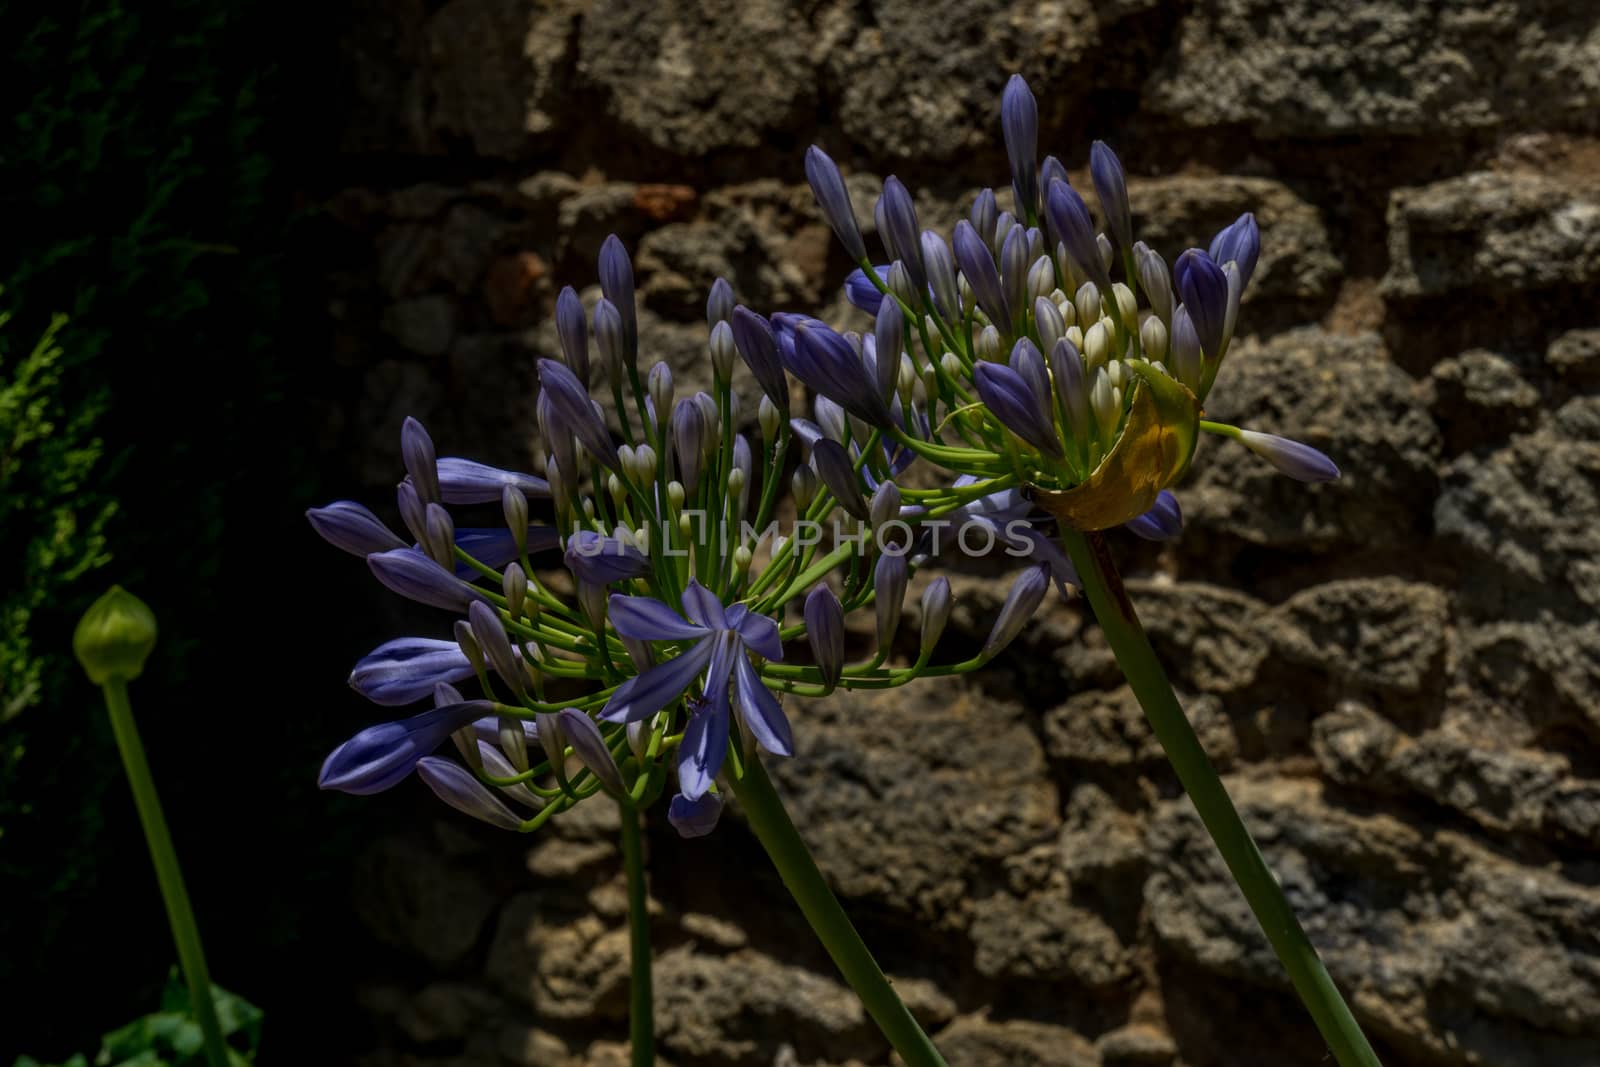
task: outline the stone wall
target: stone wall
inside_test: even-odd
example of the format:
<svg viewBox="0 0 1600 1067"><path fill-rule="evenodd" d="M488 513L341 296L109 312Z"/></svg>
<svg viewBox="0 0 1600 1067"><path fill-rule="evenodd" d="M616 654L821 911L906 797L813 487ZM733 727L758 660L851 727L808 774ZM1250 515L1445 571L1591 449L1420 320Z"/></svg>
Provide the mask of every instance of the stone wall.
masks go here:
<svg viewBox="0 0 1600 1067"><path fill-rule="evenodd" d="M1005 75L1020 69L1040 96L1044 145L1079 173L1091 138L1105 137L1128 163L1137 226L1169 256L1248 208L1259 213L1265 248L1213 413L1310 441L1337 459L1345 478L1321 488L1287 482L1243 450L1207 444L1179 495L1189 527L1175 546L1120 543L1138 605L1208 747L1332 970L1391 1065L1600 1065L1600 295L1600 8L1561 0L1366 0L1352 4L1259 0L915 0L711 3L707 0L356 0L342 12L339 157L329 165L322 262L334 350L354 396L325 429L375 496L394 483L398 421L415 412L447 450L515 464L529 461L534 358L554 346L549 311L560 284L588 285L600 239L615 230L635 249L649 353L686 370L703 359L703 292L719 273L754 307L846 315L835 288L847 268L802 185L801 151L821 141L866 190L892 169L916 190L926 223L946 227L976 187L1006 184L996 111ZM972 681L815 702L793 709L800 755L777 770L798 822L863 931L954 1065L1285 1065L1328 1061L1186 802L1083 605L1053 603L1019 643ZM620 1065L626 1005L625 903L608 814L595 804L530 842L481 831L418 799L413 823L371 847L353 890L386 962L364 990L376 1064ZM650 826L662 1053L679 1066L883 1064L887 1049L816 946L744 828L732 817L710 839L681 843L663 823ZM1003 589L990 577L963 575L957 631L979 641Z"/></svg>

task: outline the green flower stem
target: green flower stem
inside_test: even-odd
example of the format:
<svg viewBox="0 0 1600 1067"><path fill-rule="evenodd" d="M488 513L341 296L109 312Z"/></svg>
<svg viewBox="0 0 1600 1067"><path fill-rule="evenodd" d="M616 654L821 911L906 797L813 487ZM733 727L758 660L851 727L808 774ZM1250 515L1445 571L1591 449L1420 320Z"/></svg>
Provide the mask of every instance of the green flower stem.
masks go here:
<svg viewBox="0 0 1600 1067"><path fill-rule="evenodd" d="M1139 621L1101 533L1078 533L1063 526L1061 540L1082 579L1084 590L1101 628L1179 779L1302 1000L1341 1067L1381 1067L1380 1062L1327 971L1239 815L1184 712Z"/></svg>
<svg viewBox="0 0 1600 1067"><path fill-rule="evenodd" d="M840 970L882 1032L908 1067L947 1067L945 1061L893 989L824 880L758 759L747 762L744 775L732 782L732 790L742 806L751 829L763 845L797 904Z"/></svg>
<svg viewBox="0 0 1600 1067"><path fill-rule="evenodd" d="M207 964L183 877L132 713L125 680L113 676L102 687L116 739L154 865L181 964L188 985L192 1011L202 1031L207 1062L212 1067L229 1067L228 1050L214 1006Z"/></svg>
<svg viewBox="0 0 1600 1067"><path fill-rule="evenodd" d="M654 1044L651 941L648 901L639 813L631 805L619 804L622 827L621 844L627 879L631 967L630 1002L631 1067L651 1067L655 1060Z"/></svg>

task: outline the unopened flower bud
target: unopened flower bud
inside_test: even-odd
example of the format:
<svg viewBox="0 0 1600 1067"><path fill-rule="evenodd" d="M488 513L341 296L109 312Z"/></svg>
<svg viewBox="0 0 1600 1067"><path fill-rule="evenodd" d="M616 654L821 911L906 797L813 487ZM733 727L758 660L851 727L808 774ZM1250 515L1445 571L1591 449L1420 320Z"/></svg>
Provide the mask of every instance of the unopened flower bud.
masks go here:
<svg viewBox="0 0 1600 1067"><path fill-rule="evenodd" d="M961 359L953 352L946 352L940 359L940 367L948 378L954 381L959 381L965 373ZM998 352L998 342L995 346L996 355Z"/></svg>
<svg viewBox="0 0 1600 1067"><path fill-rule="evenodd" d="M1147 317L1140 327L1140 341L1145 358L1153 363L1163 361L1167 351L1168 339L1167 329L1158 317L1152 315Z"/></svg>
<svg viewBox="0 0 1600 1067"><path fill-rule="evenodd" d="M953 604L953 599L948 581L944 576L938 576L924 590L921 600L921 628L920 639L921 659L928 660L949 619Z"/></svg>
<svg viewBox="0 0 1600 1067"><path fill-rule="evenodd" d="M808 463L802 463L797 466L791 481L791 490L799 512L805 513L815 499L820 484L820 480L814 467Z"/></svg>
<svg viewBox="0 0 1600 1067"><path fill-rule="evenodd" d="M73 642L75 656L93 683L103 685L115 679L129 681L139 677L157 639L157 626L154 614L144 602L118 585L114 585L88 608L75 627Z"/></svg>
<svg viewBox="0 0 1600 1067"><path fill-rule="evenodd" d="M1138 329L1138 314L1137 301L1131 289L1123 283L1119 282L1113 285L1112 289L1122 326L1130 333Z"/></svg>
<svg viewBox="0 0 1600 1067"><path fill-rule="evenodd" d="M1044 297L1055 288L1055 280L1054 265L1048 257L1037 257L1029 269L1027 284L1027 296L1032 303Z"/></svg>
<svg viewBox="0 0 1600 1067"><path fill-rule="evenodd" d="M869 503L869 523L873 529L878 529L891 520L899 517L901 502L901 493L893 481L883 481L874 492Z"/></svg>
<svg viewBox="0 0 1600 1067"><path fill-rule="evenodd" d="M1100 233L1095 237L1099 253L1102 270L1108 273L1114 260L1114 245L1104 233Z"/></svg>
<svg viewBox="0 0 1600 1067"><path fill-rule="evenodd" d="M736 496L743 492L746 482L746 474L743 470L736 468L728 472L727 485L729 493Z"/></svg>
<svg viewBox="0 0 1600 1067"><path fill-rule="evenodd" d="M753 562L753 556L749 548L744 545L739 545L733 552L733 564L737 572L741 574L748 572Z"/></svg>
<svg viewBox="0 0 1600 1067"><path fill-rule="evenodd" d="M509 717L501 717L499 725L499 742L500 748L513 768L520 773L528 770L529 764L527 746L527 735L520 720Z"/></svg>
<svg viewBox="0 0 1600 1067"><path fill-rule="evenodd" d="M1238 439L1254 452L1269 462L1282 473L1302 482L1317 483L1335 480L1340 476L1340 471L1330 458L1311 446L1281 436L1241 429Z"/></svg>
<svg viewBox="0 0 1600 1067"><path fill-rule="evenodd" d="M527 677L520 658L516 656L498 613L483 601L475 601L469 606L468 617L473 634L496 673L506 682L519 697L525 694Z"/></svg>
<svg viewBox="0 0 1600 1067"><path fill-rule="evenodd" d="M667 494L670 505L675 510L681 510L686 500L686 490L681 482L674 480L668 482Z"/></svg>
<svg viewBox="0 0 1600 1067"><path fill-rule="evenodd" d="M909 570L905 554L885 552L880 555L874 570L874 592L877 647L880 655L886 655L891 646L900 621L904 597L907 589Z"/></svg>
<svg viewBox="0 0 1600 1067"><path fill-rule="evenodd" d="M805 599L803 612L806 624L808 641L826 689L832 690L842 676L844 664L844 620L842 607L838 599L826 585L818 585Z"/></svg>
<svg viewBox="0 0 1600 1067"><path fill-rule="evenodd" d="M1096 321L1086 332L1083 339L1083 351L1089 366L1097 369L1105 366L1110 359L1112 347L1110 334L1103 322Z"/></svg>
<svg viewBox="0 0 1600 1067"><path fill-rule="evenodd" d="M502 507L505 521L520 555L526 551L529 507L526 497L516 486L506 485L502 491Z"/></svg>
<svg viewBox="0 0 1600 1067"><path fill-rule="evenodd" d="M708 327L714 328L717 323L731 320L735 303L735 296L730 284L725 278L717 277L709 290L706 308Z"/></svg>
<svg viewBox="0 0 1600 1067"><path fill-rule="evenodd" d="M674 379L669 366L664 362L657 361L651 368L647 376L647 391L658 420L664 418L671 412L674 395Z"/></svg>
<svg viewBox="0 0 1600 1067"><path fill-rule="evenodd" d="M465 620L457 620L453 626L453 635L462 653L476 672L481 673L485 670L485 661L482 649L469 623Z"/></svg>
<svg viewBox="0 0 1600 1067"><path fill-rule="evenodd" d="M1023 571L1010 590L980 653L982 660L989 660L1013 640L1036 611L1049 587L1050 570L1048 564L1038 564Z"/></svg>
<svg viewBox="0 0 1600 1067"><path fill-rule="evenodd" d="M1099 287L1092 282L1086 282L1076 292L1074 299L1077 323L1086 330L1100 319L1102 314L1102 301Z"/></svg>
<svg viewBox="0 0 1600 1067"><path fill-rule="evenodd" d="M507 601L507 612L514 621L521 618L528 588L527 578L519 563L513 562L506 566L503 576L503 591Z"/></svg>
<svg viewBox="0 0 1600 1067"><path fill-rule="evenodd" d="M640 485L648 485L654 482L658 467L658 459L654 448L648 444L642 444L635 451L634 465Z"/></svg>
<svg viewBox="0 0 1600 1067"><path fill-rule="evenodd" d="M1033 308L1036 330L1039 336L1041 350L1047 352L1051 351L1066 329L1066 324L1058 308L1048 297L1040 296L1034 300Z"/></svg>
<svg viewBox="0 0 1600 1067"><path fill-rule="evenodd" d="M1002 340L999 331L993 324L982 329L975 341L975 347L978 359L993 362L1001 360Z"/></svg>
<svg viewBox="0 0 1600 1067"><path fill-rule="evenodd" d="M737 353L731 326L725 321L718 321L710 332L709 347L714 373L718 381L726 382L731 379L732 370Z"/></svg>
<svg viewBox="0 0 1600 1067"><path fill-rule="evenodd" d="M758 408L758 421L762 434L762 438L765 443L770 444L776 439L781 424L782 414L770 398L763 394Z"/></svg>
<svg viewBox="0 0 1600 1067"><path fill-rule="evenodd" d="M426 537L423 542L423 547L431 558L447 571L453 571L455 565L454 552L455 537L453 522L448 512L441 504L429 503L425 511L425 523Z"/></svg>
<svg viewBox="0 0 1600 1067"><path fill-rule="evenodd" d="M425 504L441 501L435 449L432 440L420 422L414 418L408 416L402 425L401 446L403 463L420 499Z"/></svg>
<svg viewBox="0 0 1600 1067"><path fill-rule="evenodd" d="M597 302L593 312L593 326L594 338L601 365L609 382L617 384L625 383L625 326L620 312L609 299L603 298Z"/></svg>

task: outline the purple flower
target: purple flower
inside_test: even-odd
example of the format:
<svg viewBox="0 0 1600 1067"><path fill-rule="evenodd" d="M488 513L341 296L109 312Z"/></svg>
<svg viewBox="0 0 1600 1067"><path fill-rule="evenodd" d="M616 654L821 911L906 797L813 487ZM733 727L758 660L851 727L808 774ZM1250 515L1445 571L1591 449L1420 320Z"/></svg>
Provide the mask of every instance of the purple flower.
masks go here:
<svg viewBox="0 0 1600 1067"><path fill-rule="evenodd" d="M382 706L402 706L425 698L433 693L436 685L466 680L474 675L472 666L455 641L405 637L386 642L358 661L349 678L349 684L364 697Z"/></svg>
<svg viewBox="0 0 1600 1067"><path fill-rule="evenodd" d="M578 294L570 285L562 289L556 301L555 318L558 338L566 364L583 384L589 384L588 333L588 319Z"/></svg>
<svg viewBox="0 0 1600 1067"><path fill-rule="evenodd" d="M1047 215L1078 272L1093 281L1102 294L1109 294L1112 290L1111 281L1102 261L1096 232L1088 209L1081 197L1067 181L1057 180L1052 182L1046 192L1046 205Z"/></svg>
<svg viewBox="0 0 1600 1067"><path fill-rule="evenodd" d="M1011 171L1013 188L1018 210L1031 216L1038 212L1038 178L1037 163L1038 111L1035 97L1020 74L1012 74L1003 92L1001 106L1001 123Z"/></svg>
<svg viewBox="0 0 1600 1067"><path fill-rule="evenodd" d="M850 273L845 279L844 292L848 302L869 314L876 315L884 299L884 293L869 280L864 270L859 268ZM879 279L887 285L890 266L872 266Z"/></svg>
<svg viewBox="0 0 1600 1067"><path fill-rule="evenodd" d="M677 700L704 671L704 701L695 703L681 743L678 770L680 788L686 797L696 800L708 792L726 753L730 724L729 684L732 679L742 726L764 750L779 755L792 755L792 731L776 698L762 683L746 653L752 652L774 661L784 658L777 623L739 603L726 609L714 594L692 579L682 597L683 616L654 598L613 595L609 601L611 623L621 637L647 641L694 642L687 649L627 681L616 689L598 717L606 721L627 723L646 718Z"/></svg>
<svg viewBox="0 0 1600 1067"><path fill-rule="evenodd" d="M319 787L359 795L371 795L391 788L409 775L422 757L429 755L457 730L493 710L490 701L476 700L438 707L409 718L368 727L335 749L326 759L318 779Z"/></svg>
<svg viewBox="0 0 1600 1067"><path fill-rule="evenodd" d="M602 735L592 719L580 710L568 707L559 712L555 719L559 722L562 735L582 763L614 794L624 793L626 789L621 773Z"/></svg>
<svg viewBox="0 0 1600 1067"><path fill-rule="evenodd" d="M464 614L470 603L481 598L479 593L423 553L411 548L399 548L367 556L369 567L380 582L392 591L417 602Z"/></svg>
<svg viewBox="0 0 1600 1067"><path fill-rule="evenodd" d="M983 361L974 366L973 383L980 399L1003 425L1029 444L1051 457L1061 458L1063 453L1053 425L1048 416L1048 398L1037 394L1020 374L1005 365Z"/></svg>
<svg viewBox="0 0 1600 1067"><path fill-rule="evenodd" d="M779 350L789 371L814 391L831 399L872 426L887 427L891 421L890 411L860 356L844 337L816 320L780 314L773 317L774 330L781 329L780 323L793 330L793 353L785 350L780 338Z"/></svg>
<svg viewBox="0 0 1600 1067"><path fill-rule="evenodd" d="M731 324L736 347L764 394L785 414L789 409L789 388L771 326L766 318L740 305L732 313Z"/></svg>
<svg viewBox="0 0 1600 1067"><path fill-rule="evenodd" d="M1051 574L1049 565L1043 563L1026 569L1013 584L979 655L984 660L991 659L1014 639L1037 609L1048 587Z"/></svg>
<svg viewBox="0 0 1600 1067"><path fill-rule="evenodd" d="M623 244L617 234L610 234L603 243L598 257L598 274L603 296L614 306L620 317L622 326L622 358L628 366L634 365L637 353L637 326L635 304L635 283L631 261Z"/></svg>
<svg viewBox="0 0 1600 1067"><path fill-rule="evenodd" d="M949 619L953 605L953 599L947 577L938 576L925 589L921 599L920 656L924 661L930 657Z"/></svg>
<svg viewBox="0 0 1600 1067"><path fill-rule="evenodd" d="M886 404L890 402L894 396L901 364L905 324L903 314L898 303L887 300L880 308L875 319L873 359L875 376L881 394Z"/></svg>
<svg viewBox="0 0 1600 1067"><path fill-rule="evenodd" d="M1132 248L1132 234L1131 215L1123 166L1113 150L1102 141L1095 141L1091 147L1090 160L1091 178L1107 221L1107 226L1119 250L1126 252Z"/></svg>
<svg viewBox="0 0 1600 1067"><path fill-rule="evenodd" d="M608 430L582 382L562 363L549 359L539 359L538 374L543 394L549 398L552 411L568 431L573 434L598 461L614 472L621 474L618 455Z"/></svg>
<svg viewBox="0 0 1600 1067"><path fill-rule="evenodd" d="M578 578L593 585L599 586L647 576L651 569L649 561L638 548L618 538L605 536L593 530L580 530L568 538L564 560L569 570Z"/></svg>
<svg viewBox="0 0 1600 1067"><path fill-rule="evenodd" d="M1229 302L1227 276L1207 253L1199 249L1189 249L1178 257L1173 272L1179 298L1188 311L1205 356L1215 360L1222 350Z"/></svg>
<svg viewBox="0 0 1600 1067"><path fill-rule="evenodd" d="M875 212L880 237L892 258L900 261L910 277L915 292L921 293L927 289L927 279L921 253L920 230L912 197L903 183L892 174L884 183L884 191L876 206Z"/></svg>
<svg viewBox="0 0 1600 1067"><path fill-rule="evenodd" d="M706 311L708 327L714 329L717 323L731 321L736 301L731 284L724 278L719 276L714 281L708 293Z"/></svg>
<svg viewBox="0 0 1600 1067"><path fill-rule="evenodd" d="M845 655L844 640L844 621L842 605L835 594L825 585L819 585L809 593L804 603L803 612L807 628L807 634L815 662L822 674L825 687L831 690L835 687L842 676Z"/></svg>
<svg viewBox="0 0 1600 1067"><path fill-rule="evenodd" d="M996 199L992 189L985 188L976 196L970 214L971 225L987 245L992 245L995 237L999 218L999 211Z"/></svg>
<svg viewBox="0 0 1600 1067"><path fill-rule="evenodd" d="M371 511L362 505L352 501L336 501L324 507L308 509L305 514L315 531L328 542L348 553L364 557L374 553L405 547L405 543L395 534Z"/></svg>
<svg viewBox="0 0 1600 1067"><path fill-rule="evenodd" d="M674 796L668 806L667 819L684 839L706 836L714 829L723 808L723 800L720 794L708 792L697 798L692 799L680 793Z"/></svg>
<svg viewBox="0 0 1600 1067"><path fill-rule="evenodd" d="M1176 539L1182 533L1182 516L1179 504L1174 494L1167 490L1161 490L1156 502L1148 511L1134 519L1124 523L1125 528L1142 538L1153 541L1166 541Z"/></svg>
<svg viewBox="0 0 1600 1067"><path fill-rule="evenodd" d="M874 569L874 595L877 647L880 654L886 654L891 647L900 619L909 576L908 565L904 553L883 552Z"/></svg>
<svg viewBox="0 0 1600 1067"><path fill-rule="evenodd" d="M1135 261L1140 285L1158 318L1170 325L1173 314L1174 302L1171 278L1165 261L1158 253L1139 241L1134 248Z"/></svg>
<svg viewBox="0 0 1600 1067"><path fill-rule="evenodd" d="M958 321L961 317L961 309L956 265L950 248L939 234L931 230L924 230L922 236L922 248L932 296L939 312L946 321Z"/></svg>
<svg viewBox="0 0 1600 1067"><path fill-rule="evenodd" d="M499 828L510 830L521 830L522 820L467 769L454 761L434 756L427 756L418 761L416 767L419 778L446 804L465 814Z"/></svg>
<svg viewBox="0 0 1600 1067"><path fill-rule="evenodd" d="M868 520L870 510L862 492L852 459L844 446L824 436L812 444L812 463L824 484L847 513L860 520Z"/></svg>
<svg viewBox="0 0 1600 1067"><path fill-rule="evenodd" d="M434 445L426 430L418 420L409 416L403 422L401 438L402 460L422 504L434 503L440 501L440 490Z"/></svg>
<svg viewBox="0 0 1600 1067"><path fill-rule="evenodd" d="M1265 459L1281 472L1299 481L1310 483L1326 482L1340 478L1340 471L1330 458L1315 448L1294 440L1270 434L1247 430L1240 430L1239 440L1258 455Z"/></svg>
<svg viewBox="0 0 1600 1067"><path fill-rule="evenodd" d="M1230 261L1238 263L1242 284L1247 285L1257 264L1261 246L1259 227L1253 213L1247 212L1215 235L1208 248L1208 254L1213 261L1224 266Z"/></svg>
<svg viewBox="0 0 1600 1067"><path fill-rule="evenodd" d="M805 154L804 170L820 210L853 262L860 263L868 258L846 185L834 161L820 148L814 145Z"/></svg>
<svg viewBox="0 0 1600 1067"><path fill-rule="evenodd" d="M990 248L977 229L964 219L956 224L953 236L955 260L966 279L980 307L998 329L1010 331L1011 311L1007 303L1005 291Z"/></svg>
<svg viewBox="0 0 1600 1067"><path fill-rule="evenodd" d="M444 504L462 505L497 502L502 500L503 491L508 486L514 487L528 497L545 498L549 497L549 486L545 480L536 476L499 469L466 458L446 457L436 461L441 498Z"/></svg>

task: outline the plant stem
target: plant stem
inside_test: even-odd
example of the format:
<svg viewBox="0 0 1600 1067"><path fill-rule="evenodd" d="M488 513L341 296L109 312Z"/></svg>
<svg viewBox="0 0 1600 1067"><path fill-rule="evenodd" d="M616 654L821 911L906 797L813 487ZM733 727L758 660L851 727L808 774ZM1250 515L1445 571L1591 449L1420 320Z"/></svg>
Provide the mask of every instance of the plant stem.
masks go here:
<svg viewBox="0 0 1600 1067"><path fill-rule="evenodd" d="M1085 592L1101 628L1180 781L1302 1000L1341 1067L1381 1067L1380 1062L1334 983L1240 817L1185 714L1138 619L1101 533L1080 534L1063 526L1060 537L1081 578Z"/></svg>
<svg viewBox="0 0 1600 1067"><path fill-rule="evenodd" d="M102 688L117 742L153 862L181 964L188 986L192 1011L202 1032L207 1062L212 1067L228 1067L229 1055L213 1000L207 964L183 877L132 713L125 680L112 677Z"/></svg>
<svg viewBox="0 0 1600 1067"><path fill-rule="evenodd" d="M768 853L790 893L856 995L908 1067L948 1067L943 1058L895 992L826 883L758 759L748 761L743 777L732 782L733 792L741 804L751 828Z"/></svg>
<svg viewBox="0 0 1600 1067"><path fill-rule="evenodd" d="M654 1045L651 934L639 812L629 805L619 804L622 828L621 844L627 880L631 965L630 1004L631 1067L651 1067L655 1060Z"/></svg>

